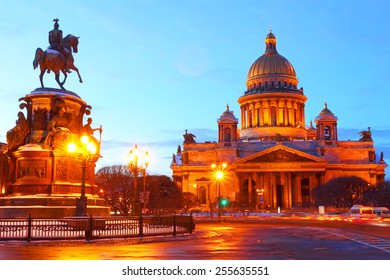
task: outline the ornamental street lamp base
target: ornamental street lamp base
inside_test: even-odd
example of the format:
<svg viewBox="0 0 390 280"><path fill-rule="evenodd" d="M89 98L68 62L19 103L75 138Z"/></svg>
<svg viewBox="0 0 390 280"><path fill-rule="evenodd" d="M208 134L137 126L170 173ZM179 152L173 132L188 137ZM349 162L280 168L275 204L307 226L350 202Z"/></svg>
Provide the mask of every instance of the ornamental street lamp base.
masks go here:
<svg viewBox="0 0 390 280"><path fill-rule="evenodd" d="M76 198L76 211L75 216L87 216L87 198L85 197L83 198Z"/></svg>

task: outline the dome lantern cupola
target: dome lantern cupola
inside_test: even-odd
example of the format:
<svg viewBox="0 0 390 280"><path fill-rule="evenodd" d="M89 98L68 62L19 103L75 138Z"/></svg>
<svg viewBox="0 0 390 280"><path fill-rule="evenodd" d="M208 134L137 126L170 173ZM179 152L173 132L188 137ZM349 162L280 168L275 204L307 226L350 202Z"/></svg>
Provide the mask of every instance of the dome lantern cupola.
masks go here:
<svg viewBox="0 0 390 280"><path fill-rule="evenodd" d="M261 56L253 63L248 72L247 81L247 90L246 94L250 94L258 92L263 92L272 89L279 88L291 91L298 94L302 94L302 90L297 90L298 81L295 70L291 63L284 57L277 52L276 47L276 36L270 31L265 40L266 49L263 55Z"/></svg>
<svg viewBox="0 0 390 280"><path fill-rule="evenodd" d="M265 40L266 44L266 52L264 53L273 53L271 52L277 53L276 46L276 38L274 34L273 35L272 30L270 30L270 32L267 36Z"/></svg>

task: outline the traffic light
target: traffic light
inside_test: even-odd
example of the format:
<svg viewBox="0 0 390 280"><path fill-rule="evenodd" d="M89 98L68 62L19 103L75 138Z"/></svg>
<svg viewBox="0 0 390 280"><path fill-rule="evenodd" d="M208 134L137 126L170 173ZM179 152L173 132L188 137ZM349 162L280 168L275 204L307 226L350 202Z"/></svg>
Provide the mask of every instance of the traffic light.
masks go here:
<svg viewBox="0 0 390 280"><path fill-rule="evenodd" d="M229 204L229 200L226 198L221 198L220 201L220 206L223 207L227 206Z"/></svg>

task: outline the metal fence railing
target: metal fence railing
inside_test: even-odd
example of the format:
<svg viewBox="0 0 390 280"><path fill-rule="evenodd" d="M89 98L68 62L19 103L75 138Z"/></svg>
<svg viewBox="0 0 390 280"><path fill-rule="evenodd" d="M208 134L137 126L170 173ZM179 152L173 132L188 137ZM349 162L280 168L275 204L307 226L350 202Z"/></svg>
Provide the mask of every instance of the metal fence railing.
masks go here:
<svg viewBox="0 0 390 280"><path fill-rule="evenodd" d="M194 222L192 216L182 215L174 215L172 216L114 217L77 217L57 219L33 219L31 216L25 219L20 218L14 219L0 219L0 240L23 240L27 241L40 240L86 239L87 240L107 238L124 238L149 236L172 235L191 233L194 229Z"/></svg>

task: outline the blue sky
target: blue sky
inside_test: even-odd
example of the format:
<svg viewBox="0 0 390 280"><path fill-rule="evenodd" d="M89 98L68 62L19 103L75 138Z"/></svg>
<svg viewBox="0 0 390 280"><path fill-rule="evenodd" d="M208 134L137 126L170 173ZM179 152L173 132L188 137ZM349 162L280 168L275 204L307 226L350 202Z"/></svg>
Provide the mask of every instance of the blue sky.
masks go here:
<svg viewBox="0 0 390 280"><path fill-rule="evenodd" d="M245 83L249 67L265 50L264 40L270 29L276 35L278 52L292 62L307 99L306 106L306 125L323 109L324 101L339 120L339 140L358 140L360 131L371 127L377 151L390 156L390 128L388 115L390 70L390 32L388 18L390 0L359 1L243 0L180 0L68 1L61 3L50 1L23 1L1 1L0 6L0 57L1 61L0 74L0 142L5 142L6 131L13 127L19 110L19 99L40 86L37 70L33 69L32 62L36 48L48 46L48 33L53 27L53 19L58 17L62 33L80 36L79 53L75 55L75 62L85 83L80 84L75 73L69 75L65 87L76 93L92 107L93 126L103 125L102 159L98 163L98 167L114 164L124 164L126 153L137 143L141 150L148 150L153 159L148 170L154 173L171 175L169 166L173 154L182 142L185 129L194 134L198 142L217 140L217 119L225 109L227 102L236 116L241 116L237 100L246 89ZM52 73L44 78L45 87L57 87Z"/></svg>

